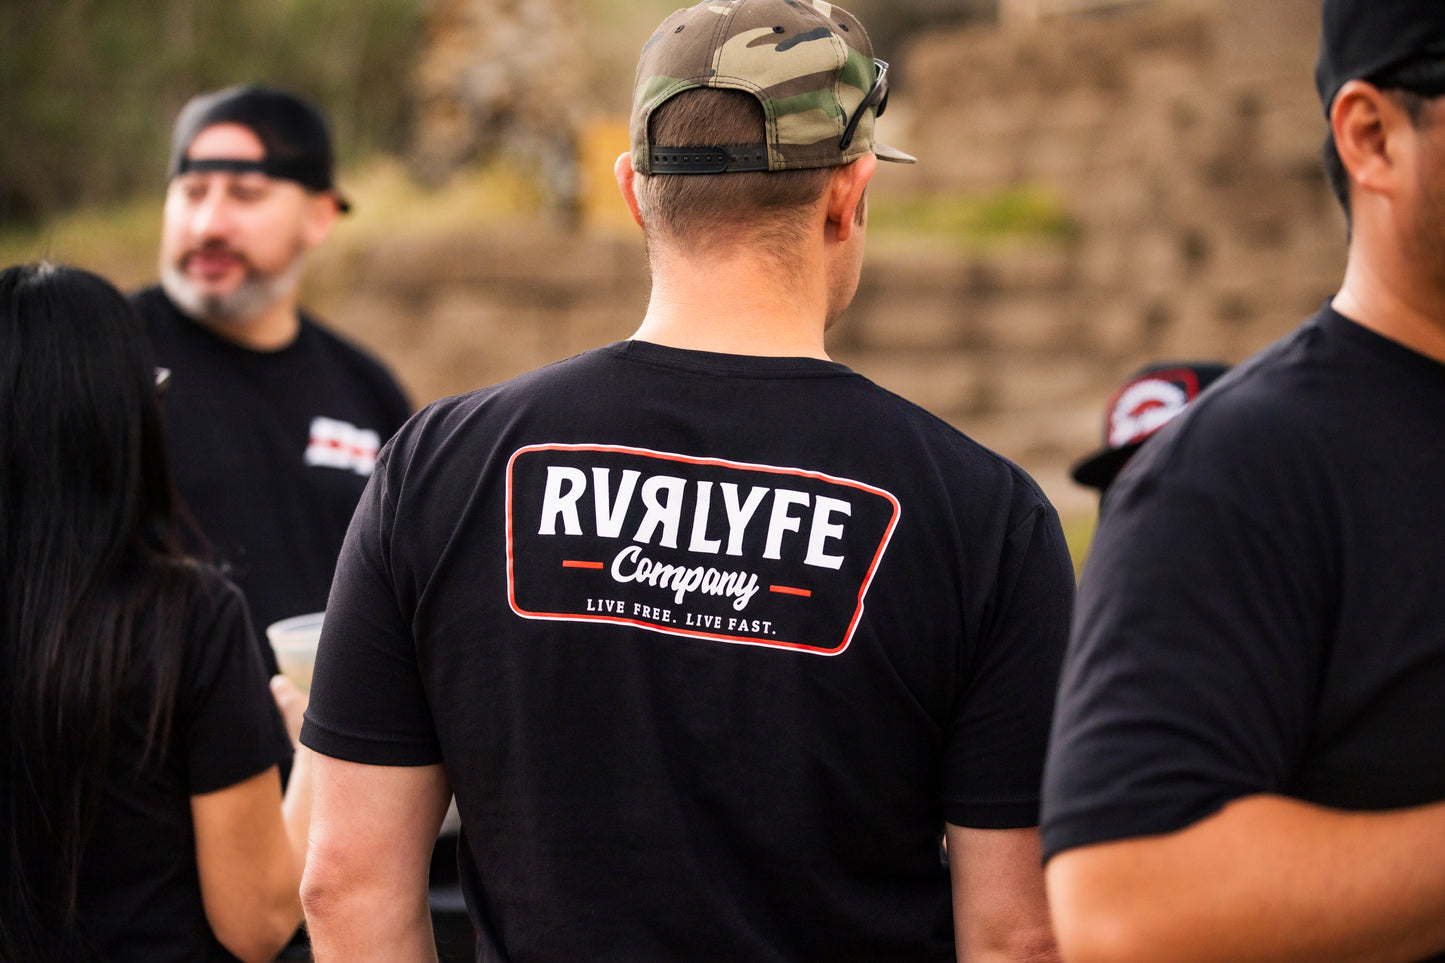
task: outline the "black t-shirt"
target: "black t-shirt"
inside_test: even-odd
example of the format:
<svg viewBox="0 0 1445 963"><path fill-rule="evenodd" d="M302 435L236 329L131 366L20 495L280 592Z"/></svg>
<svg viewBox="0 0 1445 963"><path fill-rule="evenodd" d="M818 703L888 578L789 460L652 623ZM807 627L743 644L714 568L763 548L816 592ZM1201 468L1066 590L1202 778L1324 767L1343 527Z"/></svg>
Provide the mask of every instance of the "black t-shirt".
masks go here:
<svg viewBox="0 0 1445 963"><path fill-rule="evenodd" d="M180 312L157 286L137 293L132 299L147 320L157 363L173 371L162 406L167 447L179 491L217 556L243 591L258 637L275 620L324 609L337 555L354 507L372 470L377 450L407 418L411 407L400 388L379 362L302 315L300 332L293 344L273 352L253 351L218 337ZM276 670L270 647L263 647L263 658Z"/></svg>
<svg viewBox="0 0 1445 963"><path fill-rule="evenodd" d="M107 963L183 963L235 961L211 933L202 905L190 797L226 788L290 760L291 746L252 638L241 598L235 587L203 569L196 569L201 583L189 612L182 672L168 752L143 764L149 696L144 692L123 684L119 694L119 716L113 736L110 772L98 819L83 857L79 898L82 929Z"/></svg>
<svg viewBox="0 0 1445 963"><path fill-rule="evenodd" d="M1082 579L1075 628L1062 684L1046 779L1044 832L1046 853L1104 841L1180 830L1241 796L1271 792L1348 810L1381 810L1445 800L1445 531L1439 502L1445 475L1445 367L1326 309L1294 333L1238 368L1147 444L1111 489Z"/></svg>
<svg viewBox="0 0 1445 963"><path fill-rule="evenodd" d="M1042 755L1074 582L1057 515L1025 473L918 408L829 361L713 355L627 341L425 409L386 450L352 524L333 591L302 741L325 754L375 765L445 764L463 823L462 873L485 960L952 960L950 885L938 848L943 822L991 829L1035 826Z"/></svg>

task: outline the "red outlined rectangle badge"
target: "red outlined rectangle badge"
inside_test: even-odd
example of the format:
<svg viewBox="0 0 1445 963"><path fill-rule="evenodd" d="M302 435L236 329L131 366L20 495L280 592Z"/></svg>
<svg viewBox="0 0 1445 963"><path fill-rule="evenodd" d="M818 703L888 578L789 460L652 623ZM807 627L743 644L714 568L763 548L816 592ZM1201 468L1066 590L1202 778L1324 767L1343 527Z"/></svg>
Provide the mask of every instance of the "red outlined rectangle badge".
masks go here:
<svg viewBox="0 0 1445 963"><path fill-rule="evenodd" d="M805 469L754 464L609 445L545 444L520 448L509 460L507 483L508 597L513 611L524 618L622 624L682 637L834 655L847 649L863 612L865 597L895 529L901 508L893 494L865 483Z"/></svg>

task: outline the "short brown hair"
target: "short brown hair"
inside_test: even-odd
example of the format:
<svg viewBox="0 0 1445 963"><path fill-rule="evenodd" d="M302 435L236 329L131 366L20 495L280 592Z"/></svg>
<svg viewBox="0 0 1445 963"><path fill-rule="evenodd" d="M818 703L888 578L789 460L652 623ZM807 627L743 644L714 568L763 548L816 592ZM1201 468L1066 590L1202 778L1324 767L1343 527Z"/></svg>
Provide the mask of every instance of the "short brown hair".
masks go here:
<svg viewBox="0 0 1445 963"><path fill-rule="evenodd" d="M769 172L733 172L717 174L637 174L635 191L648 242L662 241L687 253L696 254L740 244L768 247L782 254L803 240L808 209L820 199L833 174L833 167ZM754 144L765 140L763 107L752 95L732 89L698 88L679 93L656 110L651 119L651 142L676 146Z"/></svg>

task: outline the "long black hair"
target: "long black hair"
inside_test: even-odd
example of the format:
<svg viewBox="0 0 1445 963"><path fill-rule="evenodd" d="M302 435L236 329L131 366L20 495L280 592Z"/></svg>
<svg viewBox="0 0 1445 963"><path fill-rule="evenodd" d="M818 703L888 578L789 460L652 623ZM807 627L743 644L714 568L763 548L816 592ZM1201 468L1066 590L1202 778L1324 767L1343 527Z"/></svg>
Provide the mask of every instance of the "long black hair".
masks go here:
<svg viewBox="0 0 1445 963"><path fill-rule="evenodd" d="M3 902L0 906L0 960L68 960L86 957L77 925L77 893L82 857L102 797L120 688L136 684L147 700L147 758L165 748L180 675L184 615L195 574L178 549L177 504L163 449L154 365L142 323L123 296L105 279L77 268L39 264L0 270L0 704L0 731L5 759L0 797L0 843L4 850Z"/></svg>

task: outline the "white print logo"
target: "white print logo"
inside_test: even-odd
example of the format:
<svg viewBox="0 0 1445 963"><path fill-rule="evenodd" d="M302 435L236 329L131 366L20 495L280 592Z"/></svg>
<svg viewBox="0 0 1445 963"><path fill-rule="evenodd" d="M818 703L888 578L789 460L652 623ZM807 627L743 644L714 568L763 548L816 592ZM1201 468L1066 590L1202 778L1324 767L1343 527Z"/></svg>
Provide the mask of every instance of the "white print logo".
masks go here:
<svg viewBox="0 0 1445 963"><path fill-rule="evenodd" d="M655 537L663 548L677 549L684 524L683 504L692 503L687 551L715 556L723 551L723 539L706 537L713 514L713 480L689 481L682 477L658 474L645 478L637 495L640 470L624 469L613 500L609 468L593 467L592 530L602 537L615 539L626 535L623 525L636 494L644 509L631 539L639 544L650 544ZM747 527L769 494L773 495L772 509L766 513L766 538L762 558L780 561L784 535L799 532L804 519L792 511L813 505L804 565L839 570L845 558L823 551L826 545L845 536L845 527L835 519L853 514L849 501L782 488L753 487L743 496L737 483L717 484L723 506L723 528L717 534L726 533L726 555L740 556ZM617 583L633 581L673 590L677 605L692 591L733 598L733 607L740 612L758 590L758 575L747 572L725 573L710 567L658 563L642 556L638 545L618 553L609 570ZM584 534L579 503L588 486L588 475L575 467L548 466L538 535L555 536L559 519L567 536Z"/></svg>
<svg viewBox="0 0 1445 963"><path fill-rule="evenodd" d="M323 417L315 417L311 423L309 440L304 459L308 465L349 470L361 476L372 475L380 446L379 434L373 430L359 428L347 422Z"/></svg>
<svg viewBox="0 0 1445 963"><path fill-rule="evenodd" d="M603 444L540 444L518 449L509 461L507 488L508 593L513 611L522 618L615 623L676 636L835 655L847 648L862 615L865 597L897 523L900 507L894 495L863 482L797 467L768 465Z"/></svg>
<svg viewBox="0 0 1445 963"><path fill-rule="evenodd" d="M1112 412L1109 439L1111 447L1117 448L1143 439L1176 417L1188 405L1189 395L1177 385L1162 380L1152 379L1139 382L1129 387L1119 398Z"/></svg>
<svg viewBox="0 0 1445 963"><path fill-rule="evenodd" d="M724 508L728 555L741 557L743 538L759 506L771 492L774 501L767 516L764 558L780 560L784 534L799 531L802 519L792 509L813 506L804 564L838 570L844 557L823 551L830 539L841 539L846 530L834 518L852 514L850 502L820 495L814 500L808 493L784 488L752 487L743 498L738 483L719 483ZM631 539L647 545L660 532L660 545L676 549L683 522L683 504L693 502L688 550L696 553L717 554L722 550L723 540L705 537L713 509L713 481L688 482L686 478L660 474L646 478L639 496L645 511ZM560 517L569 536L584 533L577 505L587 487L587 474L577 468L549 466L538 535L556 535L556 523ZM624 535L623 526L642 473L636 470L623 470L615 501L610 498L610 469L593 467L595 533L612 539Z"/></svg>
<svg viewBox="0 0 1445 963"><path fill-rule="evenodd" d="M704 594L733 597L733 608L741 612L759 589L758 576L752 573L736 572L721 572L715 568L687 567L657 563L643 557L641 548L635 545L624 549L613 560L610 571L614 580L620 583L636 581L673 589L675 604L682 605L688 593L698 591Z"/></svg>

